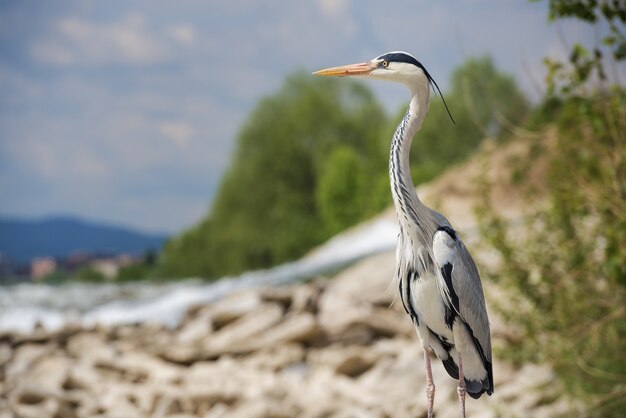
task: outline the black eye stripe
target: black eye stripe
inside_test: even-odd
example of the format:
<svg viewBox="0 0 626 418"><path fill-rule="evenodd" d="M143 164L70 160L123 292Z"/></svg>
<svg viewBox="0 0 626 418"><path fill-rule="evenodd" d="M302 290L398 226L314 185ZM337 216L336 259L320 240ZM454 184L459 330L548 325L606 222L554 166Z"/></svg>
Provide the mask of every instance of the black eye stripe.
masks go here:
<svg viewBox="0 0 626 418"><path fill-rule="evenodd" d="M402 62L412 64L418 67L423 68L423 66L418 60L411 56L404 53L396 52L394 53L388 53L378 57L378 59L389 62Z"/></svg>

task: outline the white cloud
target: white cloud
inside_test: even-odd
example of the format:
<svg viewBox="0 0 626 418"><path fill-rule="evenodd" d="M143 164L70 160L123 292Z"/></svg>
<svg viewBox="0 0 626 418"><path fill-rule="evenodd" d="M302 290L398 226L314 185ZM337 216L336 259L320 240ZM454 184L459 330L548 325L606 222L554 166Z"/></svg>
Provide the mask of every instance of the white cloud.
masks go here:
<svg viewBox="0 0 626 418"><path fill-rule="evenodd" d="M98 65L115 63L130 64L147 64L163 61L168 55L165 47L150 31L142 15L136 14L128 14L119 20L111 23L98 23L77 17L68 17L62 18L55 22L53 36L36 40L31 46L30 50L33 57L41 62L61 66L68 66L73 64L84 65Z"/></svg>
<svg viewBox="0 0 626 418"><path fill-rule="evenodd" d="M179 25L170 26L168 30L170 37L180 44L186 46L192 46L196 39L196 32L193 26L189 24L177 24Z"/></svg>
<svg viewBox="0 0 626 418"><path fill-rule="evenodd" d="M325 16L332 18L340 18L345 17L347 11L349 6L350 0L318 0L318 5Z"/></svg>
<svg viewBox="0 0 626 418"><path fill-rule="evenodd" d="M158 124L158 129L166 138L177 146L181 148L185 147L189 144L191 137L193 133L193 128L187 123L180 121L166 121Z"/></svg>

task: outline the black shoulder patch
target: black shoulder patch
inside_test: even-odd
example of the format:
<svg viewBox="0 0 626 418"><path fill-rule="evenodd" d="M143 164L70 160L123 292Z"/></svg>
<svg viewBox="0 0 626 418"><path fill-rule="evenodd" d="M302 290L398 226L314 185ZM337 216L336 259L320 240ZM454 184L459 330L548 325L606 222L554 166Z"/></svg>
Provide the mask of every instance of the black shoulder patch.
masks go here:
<svg viewBox="0 0 626 418"><path fill-rule="evenodd" d="M454 241L458 240L457 239L457 235L455 230L448 226L438 226L440 227L436 230L438 231L442 231L446 232L449 236L453 238Z"/></svg>

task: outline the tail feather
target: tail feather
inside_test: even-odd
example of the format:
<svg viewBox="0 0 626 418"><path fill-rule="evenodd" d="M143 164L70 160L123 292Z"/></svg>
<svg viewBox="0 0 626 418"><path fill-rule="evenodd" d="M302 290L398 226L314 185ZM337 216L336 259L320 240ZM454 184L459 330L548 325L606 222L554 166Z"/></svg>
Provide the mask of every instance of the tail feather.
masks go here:
<svg viewBox="0 0 626 418"><path fill-rule="evenodd" d="M448 359L442 360L442 362L444 367L447 372L452 378L457 379L459 378L459 374L458 367L451 356L449 354L447 358Z"/></svg>
<svg viewBox="0 0 626 418"><path fill-rule="evenodd" d="M431 346L440 358L445 369L452 378L458 380L459 376L459 372L458 367L450 353L454 348L454 346L434 332L431 331ZM493 378L492 363L486 359L482 354L481 359L488 375L482 380L471 380L465 379L466 392L473 398L477 399L481 397L483 393L487 393L488 395L492 395L494 391L493 384Z"/></svg>
<svg viewBox="0 0 626 418"><path fill-rule="evenodd" d="M486 362L485 367L487 370L487 376L482 381L465 379L466 392L473 398L477 399L481 397L483 393L487 393L489 395L493 395L493 381L492 366L491 362ZM441 360L444 367L448 374L454 379L459 379L459 372L457 364L456 364L449 352L447 358Z"/></svg>

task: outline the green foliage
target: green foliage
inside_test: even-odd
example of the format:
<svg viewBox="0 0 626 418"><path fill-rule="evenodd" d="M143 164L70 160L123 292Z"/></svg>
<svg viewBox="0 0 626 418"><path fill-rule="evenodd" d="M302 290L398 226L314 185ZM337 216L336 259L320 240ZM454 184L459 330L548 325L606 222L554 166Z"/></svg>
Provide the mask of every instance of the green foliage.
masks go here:
<svg viewBox="0 0 626 418"><path fill-rule="evenodd" d="M158 266L159 275L168 278L187 276L197 276L204 275L207 277L213 277L209 273L213 271L215 262L213 258L217 253L219 248L213 236L212 224L211 220L207 218L198 225L169 240L161 254Z"/></svg>
<svg viewBox="0 0 626 418"><path fill-rule="evenodd" d="M512 127L521 124L528 114L529 106L523 94L519 91L513 78L498 71L489 57L469 58L463 65L455 70L452 77L452 88L445 97L455 121L455 125L450 119L439 96L432 95L428 116L416 137L411 150L411 170L413 181L417 184L427 181L437 176L448 166L465 158L475 150L485 136L504 137Z"/></svg>
<svg viewBox="0 0 626 418"><path fill-rule="evenodd" d="M260 101L240 132L232 166L224 177L209 219L168 244L161 259L161 268L166 275L195 275L212 278L256 268L268 267L302 255L307 250L326 239L340 227L346 227L381 209L381 198L366 199L367 190L359 185L352 195L346 191L351 185L380 184L379 178L386 176L387 139L379 129L385 125L385 115L368 89L358 82L314 77L301 73L289 78L279 92ZM344 213L329 208L329 200L346 198ZM330 184L339 180L338 175L359 166L343 184ZM340 165L331 169L327 162L330 156Z"/></svg>
<svg viewBox="0 0 626 418"><path fill-rule="evenodd" d="M519 339L503 353L519 361L538 361L551 363L570 394L586 403L588 417L621 417L626 406L626 337L626 157L626 91L617 85L600 92L584 93L594 70L602 78L604 73L599 55L589 53L579 45L574 45L568 64L548 60L550 89L544 105L531 118L532 127L549 137L550 127L556 125L557 141L542 141L531 144L537 150L533 154L549 158L546 178L548 207L516 226L499 217L490 209L486 200L481 212L484 236L501 258L500 266L490 273L490 278L509 291L513 299L497 307L508 322L519 331ZM570 1L556 0L549 3L552 18L575 17L594 23L602 16L608 20L617 16L624 22L624 2ZM530 165L535 162L531 156L526 164Z"/></svg>
<svg viewBox="0 0 626 418"><path fill-rule="evenodd" d="M510 131L512 127L516 127L524 121L529 111L529 105L525 97L517 87L513 77L498 71L489 57L470 58L454 72L452 79L452 87L451 94L455 101L462 103L459 112L472 120L476 126L470 133L475 136L475 129L480 129L480 137L486 136L499 137ZM459 130L472 129L469 125Z"/></svg>
<svg viewBox="0 0 626 418"><path fill-rule="evenodd" d="M329 235L333 235L353 224L355 219L359 219L364 204L365 190L366 185L363 181L365 175L362 164L353 149L348 147L337 147L330 155L321 174L317 191L317 200L322 224L327 227Z"/></svg>
<svg viewBox="0 0 626 418"><path fill-rule="evenodd" d="M57 270L45 276L41 281L44 283L51 285L60 284L68 282L71 278L68 273L61 270Z"/></svg>
<svg viewBox="0 0 626 418"><path fill-rule="evenodd" d="M626 3L622 0L607 0L603 1L591 0L549 0L549 16L552 21L563 18L576 18L591 24L603 23L609 30L603 37L601 41L602 45L598 45L590 51L580 43L575 43L570 52L569 60L567 64L548 58L543 60L548 68L547 83L549 96L559 92L566 94L580 94L585 84L594 73L601 81L607 79L602 60L607 56L607 52L617 61L626 59L626 32L624 26L626 22Z"/></svg>
<svg viewBox="0 0 626 418"><path fill-rule="evenodd" d="M120 269L116 278L116 281L120 282L129 281L135 281L148 279L152 277L153 275L150 267L143 263L136 263L125 266Z"/></svg>
<svg viewBox="0 0 626 418"><path fill-rule="evenodd" d="M93 268L89 266L84 266L79 269L73 274L73 279L78 281L93 282L101 282L106 280L102 273Z"/></svg>
<svg viewBox="0 0 626 418"><path fill-rule="evenodd" d="M511 292L513 300L496 308L522 332L514 350L509 349L504 353L519 361L541 361L553 364L562 381L572 394L589 403L591 416L618 417L626 404L626 363L622 360L626 349L626 270L626 174L624 168L626 145L626 95L622 94L564 101L557 118L559 134L555 153L548 144L540 143L541 153L550 156L549 171L546 178L550 202L548 209L525 220L522 232L497 216L486 205L482 210L483 235L502 258L500 268L490 273L490 278Z"/></svg>

